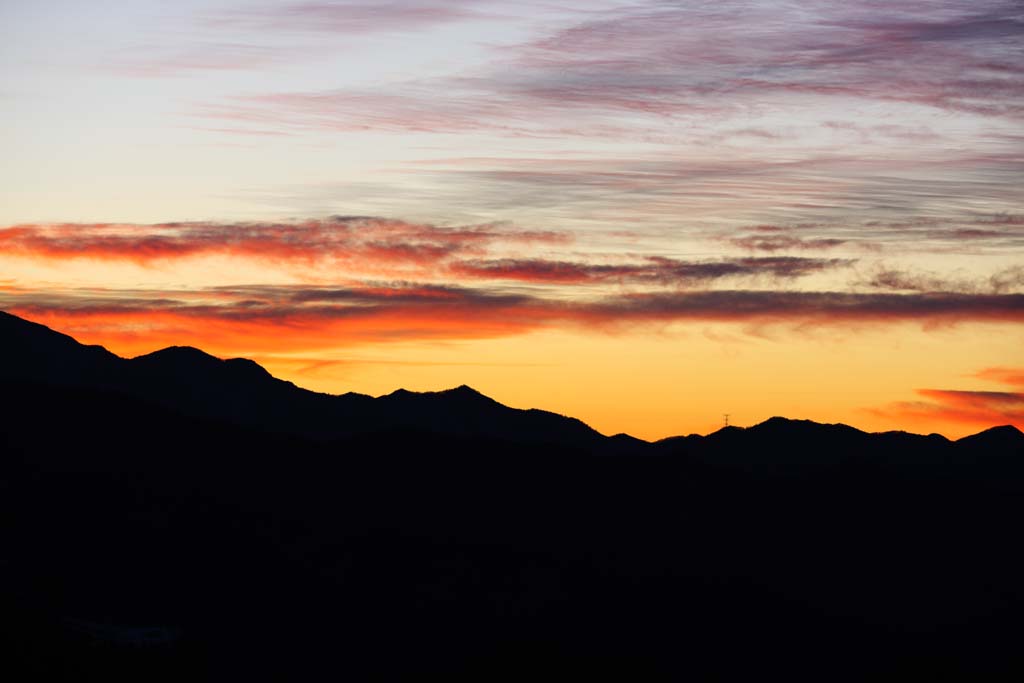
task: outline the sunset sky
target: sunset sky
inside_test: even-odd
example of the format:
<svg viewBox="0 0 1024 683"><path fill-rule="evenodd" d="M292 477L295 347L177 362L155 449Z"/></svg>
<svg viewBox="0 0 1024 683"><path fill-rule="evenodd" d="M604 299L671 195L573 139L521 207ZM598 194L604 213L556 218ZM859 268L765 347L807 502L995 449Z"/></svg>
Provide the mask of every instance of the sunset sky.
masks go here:
<svg viewBox="0 0 1024 683"><path fill-rule="evenodd" d="M0 308L131 357L173 344L196 346L221 357L247 356L301 386L330 393L444 389L465 383L510 406L542 408L578 417L604 433L626 432L647 439L718 429L726 412L733 424L752 425L774 415L959 437L1000 423L1024 427L1024 5L1017 0L684 1L412 0L311 1L155 0L0 2Z"/></svg>

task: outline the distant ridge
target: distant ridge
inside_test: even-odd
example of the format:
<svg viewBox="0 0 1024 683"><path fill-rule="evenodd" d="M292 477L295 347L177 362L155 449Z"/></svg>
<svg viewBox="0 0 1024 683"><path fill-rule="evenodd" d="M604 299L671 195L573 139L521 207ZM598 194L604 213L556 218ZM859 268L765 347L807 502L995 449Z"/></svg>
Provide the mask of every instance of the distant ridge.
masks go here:
<svg viewBox="0 0 1024 683"><path fill-rule="evenodd" d="M798 467L835 465L859 453L874 451L902 461L949 459L949 449L1024 452L1024 434L1011 425L995 427L952 443L938 435L925 436L901 432L870 434L843 424L825 424L776 416L748 428L729 426L705 436L669 437L652 444L624 433L607 438L577 419L542 410L509 408L466 385L435 392L412 392L402 388L377 398L355 393L329 395L306 390L274 377L254 361L240 358L223 360L194 347L174 346L130 359L121 358L98 346L84 346L68 335L0 311L0 378L122 393L189 415L233 422L254 429L328 440L385 431L406 430L494 438L514 442L558 445L596 453L650 454L684 453L716 464L743 467Z"/></svg>
<svg viewBox="0 0 1024 683"><path fill-rule="evenodd" d="M320 439L336 439L355 434L400 429L470 435L555 444L586 449L598 448L605 438L579 420L540 410L518 410L502 405L465 384L445 391L419 393L400 389L378 398L352 393L335 396L306 390L274 377L256 362L242 358L223 360L194 347L173 346L130 359L121 358L98 346L84 346L68 336L5 312L0 312L0 379L41 382L57 386L84 387L124 393L190 415L225 420L253 428Z"/></svg>

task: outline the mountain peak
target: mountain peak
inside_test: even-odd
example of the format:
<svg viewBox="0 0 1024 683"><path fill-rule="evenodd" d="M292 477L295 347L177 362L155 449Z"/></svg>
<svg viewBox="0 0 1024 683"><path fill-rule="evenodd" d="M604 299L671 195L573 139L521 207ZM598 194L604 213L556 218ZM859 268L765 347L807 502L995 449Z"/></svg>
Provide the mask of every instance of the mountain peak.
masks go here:
<svg viewBox="0 0 1024 683"><path fill-rule="evenodd" d="M964 444L988 447L1009 447L1015 449L1024 449L1024 432L1012 425L1001 425L984 430L975 434L964 437L956 441L957 444Z"/></svg>
<svg viewBox="0 0 1024 683"><path fill-rule="evenodd" d="M66 347L75 347L93 349L102 349L102 346L82 344L69 335L59 332L45 325L28 320L4 311L0 310L0 330L5 336L6 343L17 340L34 344L45 344L48 350L59 345ZM103 348L105 354L112 357L115 355Z"/></svg>
<svg viewBox="0 0 1024 683"><path fill-rule="evenodd" d="M793 419L780 416L773 416L764 421L759 425L785 425L805 423L811 422L808 420Z"/></svg>
<svg viewBox="0 0 1024 683"><path fill-rule="evenodd" d="M226 366L240 373L256 376L272 378L273 377L268 370L253 360L244 358L232 358L224 361Z"/></svg>
<svg viewBox="0 0 1024 683"><path fill-rule="evenodd" d="M994 426L977 434L988 434L1009 436L1015 438L1019 438L1024 437L1024 433L1020 429L1013 425L1008 424L1006 425Z"/></svg>
<svg viewBox="0 0 1024 683"><path fill-rule="evenodd" d="M483 400L493 404L497 402L478 391L467 385L463 384L456 387L439 391L432 391L422 392L412 391L402 388L397 389L382 398L393 398L426 397L433 396L461 400Z"/></svg>
<svg viewBox="0 0 1024 683"><path fill-rule="evenodd" d="M456 387L439 392L446 395L477 399L480 398L491 400L491 399L480 392L465 384L463 384Z"/></svg>
<svg viewBox="0 0 1024 683"><path fill-rule="evenodd" d="M178 345L164 348L150 353L135 357L131 360L157 360L170 359L193 360L197 359L208 360L215 360L220 361L220 359L195 347L189 346L176 346Z"/></svg>
<svg viewBox="0 0 1024 683"><path fill-rule="evenodd" d="M254 361L242 358L222 359L191 346L172 346L133 359L129 361L137 367L159 374L170 374L193 383L203 381L199 377L205 377L220 383L240 381L246 386L251 386L253 382L262 382L275 379L267 370Z"/></svg>

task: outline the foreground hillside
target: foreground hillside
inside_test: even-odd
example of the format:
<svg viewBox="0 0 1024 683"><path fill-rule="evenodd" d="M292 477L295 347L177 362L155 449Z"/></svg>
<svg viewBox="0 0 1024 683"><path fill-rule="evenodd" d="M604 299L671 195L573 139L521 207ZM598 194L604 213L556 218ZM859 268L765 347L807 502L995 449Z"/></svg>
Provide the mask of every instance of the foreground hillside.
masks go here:
<svg viewBox="0 0 1024 683"><path fill-rule="evenodd" d="M10 316L1 316L1 387L7 398L0 434L0 501L6 552L0 555L0 613L14 663L48 679L224 680L404 680L436 675L468 680L519 680L541 676L643 680L743 680L775 674L820 680L1008 678L1024 669L1018 640L1024 609L1024 560L1017 541L1024 504L1024 437L1015 428L997 428L957 442L900 433L871 435L843 426L774 419L754 427L654 443L601 436L577 421L538 411L512 411L466 388L435 394L398 393L381 398L314 395L274 379L248 361L220 361L195 350L176 349L129 361Z"/></svg>

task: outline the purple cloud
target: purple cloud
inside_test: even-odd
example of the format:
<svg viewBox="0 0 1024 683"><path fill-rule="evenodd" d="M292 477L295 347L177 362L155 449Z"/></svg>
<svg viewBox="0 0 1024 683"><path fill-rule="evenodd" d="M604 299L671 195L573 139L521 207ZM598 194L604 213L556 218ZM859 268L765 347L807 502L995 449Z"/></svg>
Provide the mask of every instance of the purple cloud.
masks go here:
<svg viewBox="0 0 1024 683"><path fill-rule="evenodd" d="M1024 31L1024 21L1015 2L993 0L968 5L950 0L890 7L860 0L840 6L822 2L791 8L747 2L708 4L641 3L631 8L619 8L519 46L507 48L490 70L431 83L399 85L380 92L317 91L269 94L232 102L235 109L270 109L281 121L339 129L467 130L482 124L514 131L564 128L568 111L582 130L615 112L667 116L722 114L756 107L797 105L811 98L902 102L978 114L1018 117L1024 114L1024 58L1014 46ZM285 30L294 22L299 26L349 27L359 32L394 21L394 25L463 17L467 7L415 3L399 12L393 4L334 7L312 3L268 14ZM393 11L398 18L383 21Z"/></svg>

